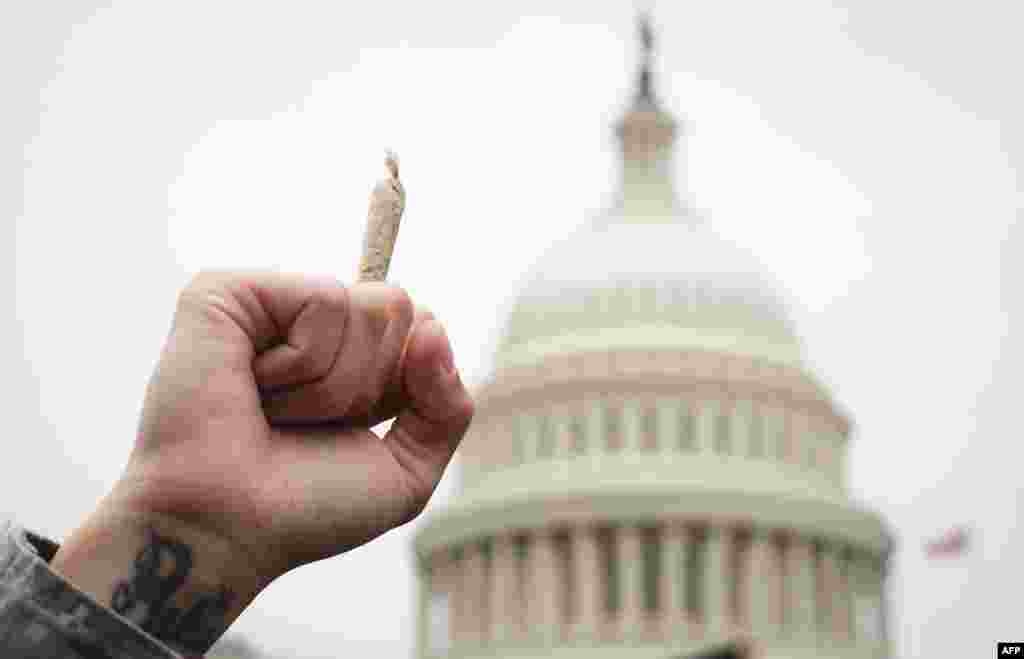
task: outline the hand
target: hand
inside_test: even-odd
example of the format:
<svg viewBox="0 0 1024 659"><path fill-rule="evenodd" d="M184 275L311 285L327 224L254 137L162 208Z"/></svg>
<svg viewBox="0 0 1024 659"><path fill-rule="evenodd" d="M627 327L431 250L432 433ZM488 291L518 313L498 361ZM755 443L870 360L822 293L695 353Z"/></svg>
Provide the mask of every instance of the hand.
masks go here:
<svg viewBox="0 0 1024 659"><path fill-rule="evenodd" d="M427 312L417 312L405 291L385 284L357 284L346 289L336 283L275 274L200 274L181 295L170 336L148 390L135 446L122 477L89 520L67 541L53 565L76 585L140 624L159 627L154 634L187 650L201 652L263 587L276 577L297 566L342 553L416 517L428 501L469 424L474 406L454 367L450 345L439 323ZM198 605L223 614L215 627L187 645L185 623ZM382 439L369 428L394 416L396 421ZM155 623L154 611L172 612Z"/></svg>

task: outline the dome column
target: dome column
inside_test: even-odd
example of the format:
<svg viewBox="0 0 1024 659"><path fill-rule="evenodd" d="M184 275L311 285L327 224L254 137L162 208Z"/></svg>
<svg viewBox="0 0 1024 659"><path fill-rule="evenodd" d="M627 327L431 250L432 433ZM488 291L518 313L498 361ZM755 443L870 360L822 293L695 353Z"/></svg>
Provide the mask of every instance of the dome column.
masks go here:
<svg viewBox="0 0 1024 659"><path fill-rule="evenodd" d="M450 588L451 606L451 633L450 640L453 648L461 647L465 642L469 625L467 620L470 607L468 600L469 592L465 569L467 564L465 550L457 550L458 554L451 560L448 571L448 580Z"/></svg>
<svg viewBox="0 0 1024 659"><path fill-rule="evenodd" d="M666 637L673 638L680 638L684 636L688 626L685 596L688 588L686 563L687 555L687 547L690 541L689 528L679 521L671 521L659 529L660 539L662 544L660 574L661 585L659 589L661 597L659 606L662 628Z"/></svg>
<svg viewBox="0 0 1024 659"><path fill-rule="evenodd" d="M839 592L840 596L839 617L836 628L840 638L847 644L853 642L853 613L854 609L853 592L853 566L851 552L845 547L839 555Z"/></svg>
<svg viewBox="0 0 1024 659"><path fill-rule="evenodd" d="M745 582L746 617L749 628L755 637L773 638L775 634L772 613L772 606L777 578L777 569L774 561L772 540L766 529L754 529L748 554L748 572Z"/></svg>
<svg viewBox="0 0 1024 659"><path fill-rule="evenodd" d="M486 599L484 565L484 559L482 548L478 542L472 542L465 545L463 576L465 592L463 618L464 622L463 645L471 648L477 647L483 643L486 626Z"/></svg>
<svg viewBox="0 0 1024 659"><path fill-rule="evenodd" d="M705 637L713 639L720 637L726 631L728 620L728 605L726 588L727 578L727 555L728 543L727 530L714 524L707 526L704 544L704 556L702 580L702 614L704 625Z"/></svg>
<svg viewBox="0 0 1024 659"><path fill-rule="evenodd" d="M837 547L827 543L822 549L820 559L821 580L819 610L821 617L821 627L819 631L823 638L833 640L838 638L837 631L842 619L841 602L842 598L839 587L839 573Z"/></svg>
<svg viewBox="0 0 1024 659"><path fill-rule="evenodd" d="M813 640L817 636L815 604L818 600L815 571L814 545L808 540L799 536L793 536L787 554L787 575L789 579L789 626L795 637Z"/></svg>
<svg viewBox="0 0 1024 659"><path fill-rule="evenodd" d="M641 531L635 524L623 524L617 528L615 536L618 544L617 556L619 563L621 609L620 610L620 627L623 639L635 639L639 634L643 611L643 580L642 576L643 556L643 545Z"/></svg>
<svg viewBox="0 0 1024 659"><path fill-rule="evenodd" d="M571 563L575 572L574 577L575 589L573 593L575 600L572 607L576 617L573 627L573 635L580 639L591 640L595 638L601 622L601 611L602 595L600 587L602 575L596 528L589 524L582 524L571 529L571 544L573 559Z"/></svg>
<svg viewBox="0 0 1024 659"><path fill-rule="evenodd" d="M528 621L530 634L538 641L546 645L554 642L560 620L558 602L559 573L557 567L557 557L554 538L550 530L542 528L536 530L532 536L528 556L530 565L526 595Z"/></svg>
<svg viewBox="0 0 1024 659"><path fill-rule="evenodd" d="M490 637L499 644L510 639L516 599L515 589L517 574L517 568L512 536L506 534L500 534L494 538L491 566L492 572L490 595Z"/></svg>

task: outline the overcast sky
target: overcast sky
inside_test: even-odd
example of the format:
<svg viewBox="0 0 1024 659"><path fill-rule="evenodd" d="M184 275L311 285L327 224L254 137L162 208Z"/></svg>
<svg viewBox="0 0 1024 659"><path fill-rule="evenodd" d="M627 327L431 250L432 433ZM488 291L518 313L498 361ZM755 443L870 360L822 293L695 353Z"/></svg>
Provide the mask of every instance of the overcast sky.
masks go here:
<svg viewBox="0 0 1024 659"><path fill-rule="evenodd" d="M0 511L58 538L66 535L116 479L131 446L144 386L168 328L177 290L201 267L256 266L351 277L362 236L367 196L386 146L398 150L410 200L391 276L445 320L467 379L484 379L503 314L539 253L610 202L617 170L610 125L625 104L635 61L633 2L393 2L382 3L140 2L6 2L0 6L0 244L9 275L1 279L0 343L7 438L0 482ZM1020 510L1022 342L1024 103L1020 82L1020 2L825 1L722 2L653 2L659 45L657 87L670 109L687 122L679 178L715 230L752 248L789 289L809 363L856 421L849 478L855 497L887 515L899 539L891 619L898 657L985 656L998 640L1019 639L1024 533ZM414 629L410 526L347 555L298 570L272 585L234 627L267 648L297 657L410 657ZM973 524L975 547L967 559L935 564L923 559L921 543L957 522ZM453 489L448 478L431 506L441 505Z"/></svg>

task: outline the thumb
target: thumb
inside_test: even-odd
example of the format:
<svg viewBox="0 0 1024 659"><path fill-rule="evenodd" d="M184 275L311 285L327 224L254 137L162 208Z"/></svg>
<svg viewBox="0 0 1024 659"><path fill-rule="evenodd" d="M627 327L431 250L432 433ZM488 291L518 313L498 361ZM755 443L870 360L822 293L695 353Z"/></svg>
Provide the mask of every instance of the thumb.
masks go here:
<svg viewBox="0 0 1024 659"><path fill-rule="evenodd" d="M413 503L410 519L418 514L427 503L470 424L474 411L474 404L455 367L450 344L442 325L432 318L416 325L408 342L403 373L408 402L382 440L405 473Z"/></svg>

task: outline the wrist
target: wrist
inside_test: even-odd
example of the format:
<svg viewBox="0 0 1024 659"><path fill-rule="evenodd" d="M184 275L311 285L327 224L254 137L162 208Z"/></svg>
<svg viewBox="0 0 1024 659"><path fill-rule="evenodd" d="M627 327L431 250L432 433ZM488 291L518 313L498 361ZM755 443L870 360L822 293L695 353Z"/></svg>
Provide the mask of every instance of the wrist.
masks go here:
<svg viewBox="0 0 1024 659"><path fill-rule="evenodd" d="M270 581L263 571L250 563L251 555L223 537L166 515L108 510L102 506L72 533L51 562L52 569L99 603L110 608L173 649L186 655L204 653Z"/></svg>

